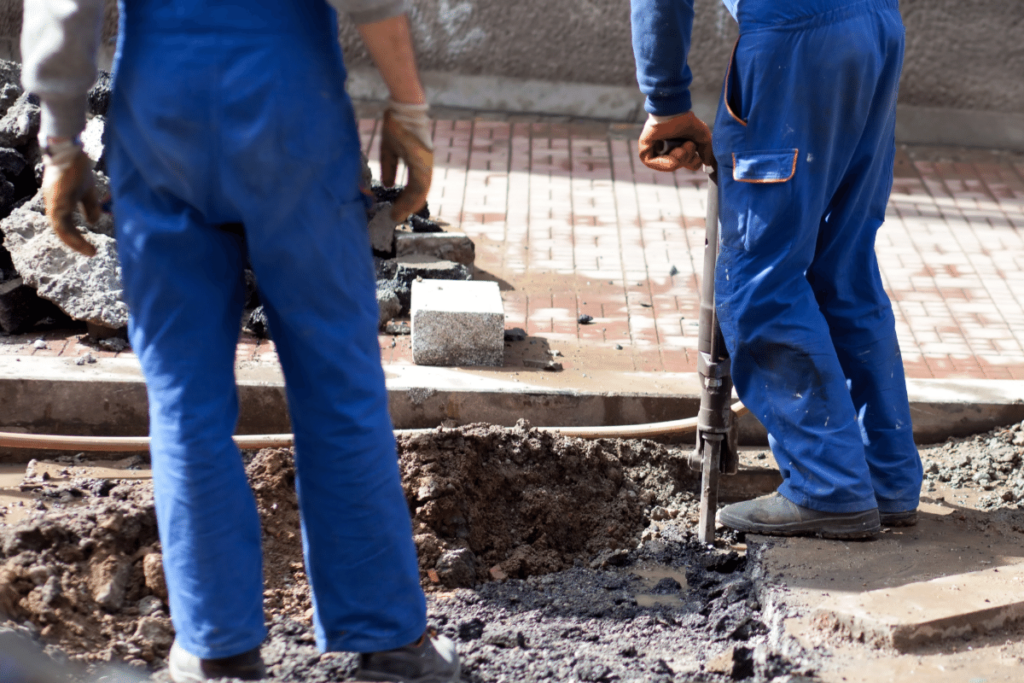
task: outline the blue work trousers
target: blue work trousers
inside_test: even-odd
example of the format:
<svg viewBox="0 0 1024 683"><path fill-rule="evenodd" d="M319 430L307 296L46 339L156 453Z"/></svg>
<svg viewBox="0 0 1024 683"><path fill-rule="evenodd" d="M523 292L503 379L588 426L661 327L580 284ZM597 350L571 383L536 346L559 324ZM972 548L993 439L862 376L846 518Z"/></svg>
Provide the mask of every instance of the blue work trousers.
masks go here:
<svg viewBox="0 0 1024 683"><path fill-rule="evenodd" d="M249 260L255 272L283 371L295 443L295 461L306 569L312 587L316 641L325 650L376 651L408 645L425 631L425 611L408 508L402 492L376 331L378 311L364 204L359 191L360 146L336 34L336 17L323 0L236 3L124 1L111 108L108 148L124 294L130 310L130 338L144 371L148 389L156 506L173 622L182 648L202 658L222 658L255 648L265 638L260 522L240 455L232 440L239 409L234 370L245 291L243 269Z"/></svg>
<svg viewBox="0 0 1024 683"><path fill-rule="evenodd" d="M923 471L913 439L905 379L891 305L884 289L874 249L876 231L882 225L892 182L896 98L904 48L904 30L895 0L794 0L790 2L747 1L738 3L740 34L725 82L714 131L714 151L719 164L721 250L716 275L716 306L739 397L765 425L784 480L779 492L798 505L826 512L856 512L877 507L885 513L917 508Z"/></svg>

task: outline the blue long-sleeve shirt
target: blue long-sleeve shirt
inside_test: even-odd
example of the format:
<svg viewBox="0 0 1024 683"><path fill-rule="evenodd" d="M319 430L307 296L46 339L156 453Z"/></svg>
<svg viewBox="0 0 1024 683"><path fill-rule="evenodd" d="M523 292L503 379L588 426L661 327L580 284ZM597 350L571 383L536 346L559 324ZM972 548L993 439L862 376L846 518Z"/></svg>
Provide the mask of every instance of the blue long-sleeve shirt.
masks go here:
<svg viewBox="0 0 1024 683"><path fill-rule="evenodd" d="M637 78L641 91L646 97L645 110L657 116L668 116L688 112L691 108L690 86L692 82L692 74L687 62L694 16L694 0L631 0L632 41L637 69ZM735 17L738 0L724 0L724 4Z"/></svg>

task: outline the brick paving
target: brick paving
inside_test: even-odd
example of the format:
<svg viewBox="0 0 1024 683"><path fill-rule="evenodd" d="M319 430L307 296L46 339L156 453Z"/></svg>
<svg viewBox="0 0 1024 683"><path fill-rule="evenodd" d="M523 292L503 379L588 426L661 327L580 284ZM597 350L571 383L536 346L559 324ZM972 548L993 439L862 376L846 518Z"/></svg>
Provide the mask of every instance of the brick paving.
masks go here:
<svg viewBox="0 0 1024 683"><path fill-rule="evenodd" d="M501 287L509 327L523 327L534 341L561 351L566 371L611 370L694 372L704 229L706 179L701 173L659 174L635 160L636 126L535 116L493 115L443 111L435 113L436 165L429 203L433 216L468 234L477 245L476 278L497 280ZM900 148L897 158L893 191L877 244L883 279L893 302L908 377L926 378L1024 379L1024 156L983 150ZM7 338L0 353L79 356L88 349L78 338L51 334L45 350L33 348L39 334ZM239 362L277 362L272 343L243 336L238 349ZM361 107L360 134L376 174L378 124L370 107ZM409 338L380 336L382 355L386 364L411 364ZM520 355L508 354L507 370L522 369ZM576 322L582 313L594 317L588 326ZM93 355L115 355L89 347Z"/></svg>

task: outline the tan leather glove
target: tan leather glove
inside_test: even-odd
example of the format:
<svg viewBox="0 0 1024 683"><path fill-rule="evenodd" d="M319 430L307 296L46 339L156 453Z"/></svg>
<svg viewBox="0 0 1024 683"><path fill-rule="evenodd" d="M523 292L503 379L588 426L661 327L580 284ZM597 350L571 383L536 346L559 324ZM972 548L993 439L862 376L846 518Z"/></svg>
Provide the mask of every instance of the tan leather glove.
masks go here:
<svg viewBox="0 0 1024 683"><path fill-rule="evenodd" d="M699 170L703 164L717 171L717 164L712 149L712 135L707 125L691 112L669 117L649 116L641 134L638 145L640 160L651 169L664 172L673 172L682 168L694 171ZM659 143L663 140L685 140L682 145L673 149L663 156L659 152Z"/></svg>
<svg viewBox="0 0 1024 683"><path fill-rule="evenodd" d="M406 163L408 170L408 183L393 204L390 212L392 220L399 222L406 220L410 214L420 209L425 205L432 178L433 152L428 114L428 105L403 104L390 100L384 113L380 152L381 168L381 183L389 187L395 184L399 158Z"/></svg>
<svg viewBox="0 0 1024 683"><path fill-rule="evenodd" d="M91 224L100 218L101 207L96 195L92 170L92 163L83 150L80 142L66 140L48 143L43 158L44 168L42 184L46 212L53 230L63 242L76 251L90 257L96 255L96 248L86 240L74 223L73 214L80 204L86 220Z"/></svg>

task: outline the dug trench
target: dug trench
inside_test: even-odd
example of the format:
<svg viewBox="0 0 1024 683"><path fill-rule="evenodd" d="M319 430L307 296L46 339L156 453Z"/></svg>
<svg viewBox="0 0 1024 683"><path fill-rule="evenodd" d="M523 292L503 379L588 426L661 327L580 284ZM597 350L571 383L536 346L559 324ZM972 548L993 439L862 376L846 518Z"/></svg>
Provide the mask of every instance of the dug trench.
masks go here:
<svg viewBox="0 0 1024 683"><path fill-rule="evenodd" d="M532 680L785 681L831 679L830 639L812 643L789 634L786 589L767 579L763 555L771 564L773 544L762 538L725 537L717 548L696 542L697 493L684 452L648 441L571 439L534 430L522 422L513 428L473 425L400 437L398 447L402 484L409 507L431 627L457 641L466 681ZM0 474L18 482L13 495L0 501L0 629L14 629L42 642L51 657L68 666L74 679L107 662L123 662L155 680L166 681L165 660L172 638L147 464L139 458L99 466L76 456ZM352 678L357 658L350 654L319 654L313 642L310 595L303 563L291 451L280 449L243 454L264 532L265 608L270 635L261 649L274 681L325 681ZM1005 498L1020 482L997 473L1003 464L1013 467L1009 451L1024 450L1020 426L922 451L931 477L955 479L966 455L991 477L961 478L980 488L1010 522L1005 533L1020 535L1023 516Z"/></svg>

